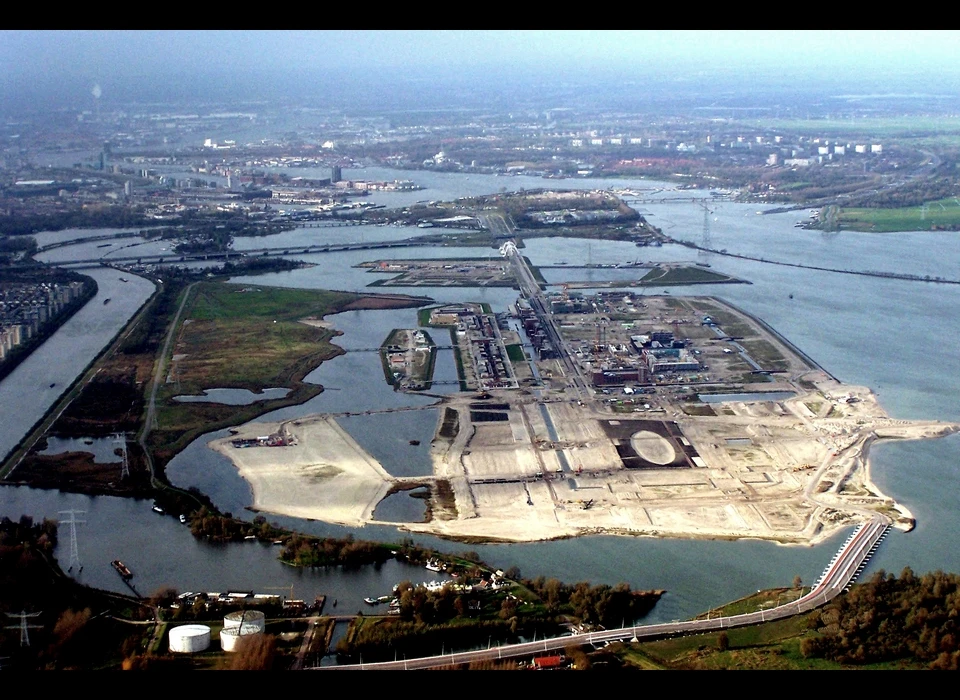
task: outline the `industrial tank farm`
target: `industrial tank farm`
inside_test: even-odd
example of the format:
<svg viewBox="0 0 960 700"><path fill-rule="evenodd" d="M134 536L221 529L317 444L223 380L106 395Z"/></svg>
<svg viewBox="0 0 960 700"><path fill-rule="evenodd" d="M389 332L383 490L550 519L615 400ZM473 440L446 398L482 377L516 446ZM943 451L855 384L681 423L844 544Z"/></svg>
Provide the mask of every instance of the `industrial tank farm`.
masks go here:
<svg viewBox="0 0 960 700"><path fill-rule="evenodd" d="M246 611L235 611L224 617L224 627L220 634L221 646L224 652L235 652L241 637L263 633L265 629L265 617L263 612L252 610Z"/></svg>
<svg viewBox="0 0 960 700"><path fill-rule="evenodd" d="M174 653L195 653L204 651L210 647L211 633L210 627L206 625L194 624L175 627L169 632L169 650Z"/></svg>

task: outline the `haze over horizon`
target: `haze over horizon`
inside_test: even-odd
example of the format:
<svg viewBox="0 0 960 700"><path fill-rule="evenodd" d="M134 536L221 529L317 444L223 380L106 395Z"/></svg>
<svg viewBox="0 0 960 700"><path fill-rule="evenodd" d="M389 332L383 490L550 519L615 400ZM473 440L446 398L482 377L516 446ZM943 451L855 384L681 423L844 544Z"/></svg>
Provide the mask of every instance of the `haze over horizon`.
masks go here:
<svg viewBox="0 0 960 700"><path fill-rule="evenodd" d="M133 102L191 103L198 101L235 102L286 99L336 108L385 109L496 106L515 100L547 106L578 98L599 100L613 107L640 109L669 98L689 106L717 103L746 104L786 96L920 94L954 98L960 81L960 31L677 31L494 31L384 31L116 30L44 31L6 30L0 33L0 109L7 113L56 108L90 108L93 85L101 85L103 107Z"/></svg>

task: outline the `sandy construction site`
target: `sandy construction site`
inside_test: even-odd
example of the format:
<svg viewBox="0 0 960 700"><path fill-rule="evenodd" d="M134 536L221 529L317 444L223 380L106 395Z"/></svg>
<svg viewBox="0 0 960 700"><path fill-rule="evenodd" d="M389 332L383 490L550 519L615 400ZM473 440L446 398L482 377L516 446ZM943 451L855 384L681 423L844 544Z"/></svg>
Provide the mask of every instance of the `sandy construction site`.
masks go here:
<svg viewBox="0 0 960 700"><path fill-rule="evenodd" d="M249 423L238 429L235 435L212 441L209 446L230 458L237 467L242 477L250 483L254 494L252 509L303 518L311 518L358 527L371 520L374 508L388 493L392 478L377 461L372 458L331 417L313 416L282 423ZM283 435L288 444L281 446L263 446L235 447L233 443L238 440L252 440L269 435Z"/></svg>
<svg viewBox="0 0 960 700"><path fill-rule="evenodd" d="M330 416L310 416L282 423L252 423L238 428L236 435L210 444L231 459L253 488L256 510L355 526L372 523L376 505L392 491L421 484L431 488L427 522L394 523L404 529L447 537L508 541L527 541L599 533L690 538L758 538L808 545L879 513L904 530L913 526L912 515L870 482L868 449L876 440L936 438L960 430L959 424L934 421L906 421L889 418L868 388L845 385L798 356L776 334L763 329L762 345L749 337L749 321L709 299L711 314L727 313L727 326L739 325L742 345L759 349L785 369L764 383L736 385L742 393L722 397L699 394L676 384L657 386L655 394L613 398L607 390L586 401L561 381L549 380L540 388L456 394L440 399L439 419L431 448L433 476L394 478ZM687 335L704 337L701 356L711 356L711 373L725 361L734 363L714 338L720 334L695 326ZM269 436L282 438L283 446L267 446ZM705 300L690 313L702 314Z"/></svg>
<svg viewBox="0 0 960 700"><path fill-rule="evenodd" d="M763 538L789 543L813 543L840 528L882 512L903 528L913 524L910 514L870 483L866 451L876 439L916 439L943 436L959 429L955 424L893 420L886 416L868 389L841 385L821 375L816 391L780 402L724 402L728 415L705 417L650 415L640 418L593 412L568 402L513 401L501 420L473 421L483 403L467 397L451 398L448 409L457 413L456 433L442 438L439 429L432 446L434 477L394 478L329 416L312 416L282 423L250 423L235 436L214 441L210 445L231 459L253 488L256 510L357 526L373 521L374 508L396 484L414 482L432 485L433 498L438 498L438 482L448 482L456 507L437 503L429 523L397 523L408 530L450 537L524 541L597 533L714 538ZM233 447L232 439L284 434L291 444L280 447ZM558 438L551 441L544 412L548 415Z"/></svg>

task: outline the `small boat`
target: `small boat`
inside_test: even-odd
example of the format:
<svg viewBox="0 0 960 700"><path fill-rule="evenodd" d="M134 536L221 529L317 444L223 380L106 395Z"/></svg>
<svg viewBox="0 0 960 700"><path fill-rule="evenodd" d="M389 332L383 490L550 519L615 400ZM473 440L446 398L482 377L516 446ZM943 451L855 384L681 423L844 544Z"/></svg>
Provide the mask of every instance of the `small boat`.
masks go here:
<svg viewBox="0 0 960 700"><path fill-rule="evenodd" d="M417 446L420 445L420 440L412 439L414 440L409 440L409 444L413 446Z"/></svg>
<svg viewBox="0 0 960 700"><path fill-rule="evenodd" d="M185 514L181 514L179 517L179 519L182 524L186 524L187 523L187 519Z"/></svg>
<svg viewBox="0 0 960 700"><path fill-rule="evenodd" d="M153 511L160 514L164 514L165 513L164 509L159 506L155 504L154 504L152 508Z"/></svg>
<svg viewBox="0 0 960 700"><path fill-rule="evenodd" d="M54 388L56 385L56 383L51 383L49 386L49 388Z"/></svg>
<svg viewBox="0 0 960 700"><path fill-rule="evenodd" d="M106 298L103 303L105 305L109 304L111 300L111 298Z"/></svg>
<svg viewBox="0 0 960 700"><path fill-rule="evenodd" d="M133 575L129 568L125 565L119 559L113 561L112 565L124 581L131 579Z"/></svg>

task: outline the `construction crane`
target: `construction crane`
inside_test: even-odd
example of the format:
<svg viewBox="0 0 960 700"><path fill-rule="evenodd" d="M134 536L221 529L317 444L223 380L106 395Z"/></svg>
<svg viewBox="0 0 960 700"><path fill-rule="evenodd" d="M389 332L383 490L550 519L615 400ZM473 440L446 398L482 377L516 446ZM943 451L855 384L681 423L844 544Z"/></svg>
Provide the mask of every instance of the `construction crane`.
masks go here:
<svg viewBox="0 0 960 700"><path fill-rule="evenodd" d="M289 586L281 586L265 587L265 590L274 590L289 591L288 601L294 599L294 583Z"/></svg>

